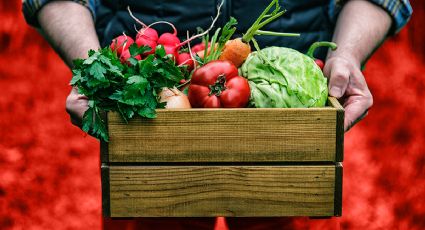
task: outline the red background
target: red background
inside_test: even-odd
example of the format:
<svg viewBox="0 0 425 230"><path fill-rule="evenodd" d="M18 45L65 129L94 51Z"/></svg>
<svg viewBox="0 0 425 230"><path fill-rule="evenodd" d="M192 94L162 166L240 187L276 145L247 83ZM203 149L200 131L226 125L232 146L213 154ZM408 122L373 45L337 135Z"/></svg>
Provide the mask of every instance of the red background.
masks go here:
<svg viewBox="0 0 425 230"><path fill-rule="evenodd" d="M66 97L70 89L68 85L71 75L69 70L35 30L27 26L20 12L20 0L0 2L0 228L30 229L99 229L101 225L101 197L99 167L99 142L72 126L64 109ZM387 41L370 60L364 72L373 95L375 103L367 118L346 134L345 147L343 205L343 217L338 220L344 229L425 229L425 109L424 105L425 87L425 33L422 29L425 21L425 1L413 0L414 14L412 20L400 34ZM327 229L333 221L312 221L308 224L311 229Z"/></svg>

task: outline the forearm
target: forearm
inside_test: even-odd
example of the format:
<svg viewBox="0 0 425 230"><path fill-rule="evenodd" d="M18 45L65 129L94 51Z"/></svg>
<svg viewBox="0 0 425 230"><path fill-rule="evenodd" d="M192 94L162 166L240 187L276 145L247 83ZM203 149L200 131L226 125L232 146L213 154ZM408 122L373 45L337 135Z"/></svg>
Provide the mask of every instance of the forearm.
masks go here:
<svg viewBox="0 0 425 230"><path fill-rule="evenodd" d="M92 16L89 10L85 7L77 3L68 1L53 1L44 6L39 12L37 17L41 27L42 33L53 47L59 54L68 66L72 67L72 60L79 58L86 58L88 50L92 49L96 50L100 47L98 38L96 33Z"/></svg>
<svg viewBox="0 0 425 230"><path fill-rule="evenodd" d="M338 44L338 50L329 53L328 58L337 57L341 57L351 62L360 68L362 64L382 42L385 38L390 28L392 22L390 16L384 10L370 2L362 0L351 0L346 3L341 12L338 19L334 34L333 41Z"/></svg>

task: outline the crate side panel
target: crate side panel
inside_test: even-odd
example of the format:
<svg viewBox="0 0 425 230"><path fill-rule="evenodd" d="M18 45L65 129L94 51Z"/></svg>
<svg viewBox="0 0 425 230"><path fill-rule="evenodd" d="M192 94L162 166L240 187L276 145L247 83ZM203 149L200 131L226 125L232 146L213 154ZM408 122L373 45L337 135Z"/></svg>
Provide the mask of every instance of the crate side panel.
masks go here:
<svg viewBox="0 0 425 230"><path fill-rule="evenodd" d="M158 117L154 119L135 118L127 124L120 119L116 113L109 113L109 131L110 135L109 150L109 162L247 162L270 161L326 161L335 162L336 116L336 111L333 107L317 109L226 109L217 110L197 109L172 111L168 110L158 110Z"/></svg>
<svg viewBox="0 0 425 230"><path fill-rule="evenodd" d="M334 216L335 165L328 166L177 166L110 166L110 199L112 217L195 217L236 216L242 217L251 216Z"/></svg>

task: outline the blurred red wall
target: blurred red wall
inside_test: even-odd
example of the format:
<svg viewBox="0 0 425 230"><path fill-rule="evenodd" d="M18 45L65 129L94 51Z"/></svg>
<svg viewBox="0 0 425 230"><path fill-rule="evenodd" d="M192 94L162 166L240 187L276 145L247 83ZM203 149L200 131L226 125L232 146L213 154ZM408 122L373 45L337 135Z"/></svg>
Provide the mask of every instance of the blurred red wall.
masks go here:
<svg viewBox="0 0 425 230"><path fill-rule="evenodd" d="M35 30L27 26L20 12L20 0L0 2L0 187L0 229L101 229L101 201L98 142L71 125L64 109L65 99L70 89L68 85L71 75L69 70ZM344 172L343 217L338 220L344 229L425 229L425 121L424 97L425 93L425 33L422 26L425 21L425 1L413 0L414 15L410 23L400 34L386 42L367 64L365 74L375 102L367 118L346 134ZM333 220L307 221L307 227L311 229L328 229ZM305 219L296 219L294 223L301 222L306 223Z"/></svg>

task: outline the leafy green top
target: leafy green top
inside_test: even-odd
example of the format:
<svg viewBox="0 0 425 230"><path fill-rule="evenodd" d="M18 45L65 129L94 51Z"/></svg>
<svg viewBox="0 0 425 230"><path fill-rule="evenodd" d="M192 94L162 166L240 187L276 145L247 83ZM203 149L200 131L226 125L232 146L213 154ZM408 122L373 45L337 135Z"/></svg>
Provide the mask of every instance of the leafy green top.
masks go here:
<svg viewBox="0 0 425 230"><path fill-rule="evenodd" d="M109 111L115 111L120 113L122 118L126 121L131 118L136 114L148 118L156 118L155 108L164 108L164 104L158 102L158 92L165 87L172 87L178 84L184 77L187 72L186 67L178 67L170 56L166 54L163 46L156 47L155 53L148 56L143 60L138 60L134 57L149 51L151 48L144 46L139 48L135 43L129 47L131 57L127 60L128 64L122 64L116 54L108 47L96 51L90 50L88 53L89 57L85 60L81 59L74 60L73 77L70 84L78 88L79 93L86 95L89 99L88 104L88 108L83 117L83 124L82 129L107 142L109 138L105 122L102 118L101 113Z"/></svg>

